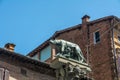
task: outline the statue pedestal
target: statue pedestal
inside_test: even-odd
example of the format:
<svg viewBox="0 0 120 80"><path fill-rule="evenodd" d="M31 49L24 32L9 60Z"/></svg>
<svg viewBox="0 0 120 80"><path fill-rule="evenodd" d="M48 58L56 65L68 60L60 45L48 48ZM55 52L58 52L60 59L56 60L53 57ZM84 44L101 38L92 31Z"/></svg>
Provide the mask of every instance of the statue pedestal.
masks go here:
<svg viewBox="0 0 120 80"><path fill-rule="evenodd" d="M84 63L81 63L77 61L72 59L68 59L63 57L57 57L51 62L50 66L55 69L58 69L62 66L68 63L70 63L75 66L77 65L81 68L86 69L87 72L91 72L91 70L88 64Z"/></svg>
<svg viewBox="0 0 120 80"><path fill-rule="evenodd" d="M79 80L85 76L87 75L87 73L91 72L91 70L88 64L84 63L81 63L75 60L62 57L58 56L60 57L56 57L51 63L50 66L55 69L56 69L56 77L57 79L55 80Z"/></svg>

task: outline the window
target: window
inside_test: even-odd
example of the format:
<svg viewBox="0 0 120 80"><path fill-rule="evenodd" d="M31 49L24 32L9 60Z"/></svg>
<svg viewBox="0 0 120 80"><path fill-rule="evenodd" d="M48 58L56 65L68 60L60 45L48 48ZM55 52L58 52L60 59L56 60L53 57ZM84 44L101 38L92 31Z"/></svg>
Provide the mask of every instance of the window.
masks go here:
<svg viewBox="0 0 120 80"><path fill-rule="evenodd" d="M120 36L118 36L118 40L120 43Z"/></svg>
<svg viewBox="0 0 120 80"><path fill-rule="evenodd" d="M95 44L99 42L100 40L100 35L99 31L98 31L94 33L94 42Z"/></svg>
<svg viewBox="0 0 120 80"><path fill-rule="evenodd" d="M21 73L22 75L27 76L27 71L25 69L21 69Z"/></svg>
<svg viewBox="0 0 120 80"><path fill-rule="evenodd" d="M0 80L3 80L4 73L4 69L2 68L0 68Z"/></svg>
<svg viewBox="0 0 120 80"><path fill-rule="evenodd" d="M32 57L30 58L37 60L39 60L38 55L37 53L36 55L35 55Z"/></svg>
<svg viewBox="0 0 120 80"><path fill-rule="evenodd" d="M40 52L40 61L42 61L43 62L51 57L51 48L52 47L48 46Z"/></svg>
<svg viewBox="0 0 120 80"><path fill-rule="evenodd" d="M9 71L7 69L1 68L0 69L0 80L9 80Z"/></svg>

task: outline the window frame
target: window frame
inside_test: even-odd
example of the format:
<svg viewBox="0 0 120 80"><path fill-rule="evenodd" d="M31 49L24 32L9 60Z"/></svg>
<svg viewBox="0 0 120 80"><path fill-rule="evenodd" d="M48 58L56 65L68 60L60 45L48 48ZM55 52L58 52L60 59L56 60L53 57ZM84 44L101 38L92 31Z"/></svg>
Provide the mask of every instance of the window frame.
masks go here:
<svg viewBox="0 0 120 80"><path fill-rule="evenodd" d="M120 35L118 35L117 37L119 44L120 42Z"/></svg>
<svg viewBox="0 0 120 80"><path fill-rule="evenodd" d="M44 62L50 58L51 58L51 46L49 45L44 48L43 50L40 51L39 53L40 53L40 58L39 58L41 62ZM50 50L50 52L48 52L49 53L49 57L45 59L43 58L43 55L45 55L44 51L46 51L48 49L48 50ZM45 50L45 49L47 49ZM43 53L44 53L44 54Z"/></svg>
<svg viewBox="0 0 120 80"><path fill-rule="evenodd" d="M23 68L22 67L20 71L22 75L27 76L27 70Z"/></svg>
<svg viewBox="0 0 120 80"><path fill-rule="evenodd" d="M0 72L1 76L0 74L0 80L9 80L9 70L2 67L0 67L1 73Z"/></svg>
<svg viewBox="0 0 120 80"><path fill-rule="evenodd" d="M100 36L100 30L98 30L93 33L94 43L95 44L99 43L101 41ZM96 35L95 35L98 31L99 33L99 41L96 40Z"/></svg>

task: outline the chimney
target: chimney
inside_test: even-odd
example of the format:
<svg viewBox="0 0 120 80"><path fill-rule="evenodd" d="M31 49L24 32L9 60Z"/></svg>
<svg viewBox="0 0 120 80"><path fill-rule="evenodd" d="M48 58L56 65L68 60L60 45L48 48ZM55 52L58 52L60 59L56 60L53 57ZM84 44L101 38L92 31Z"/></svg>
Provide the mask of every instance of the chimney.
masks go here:
<svg viewBox="0 0 120 80"><path fill-rule="evenodd" d="M86 15L85 14L82 18L82 23L84 23L89 22L90 16Z"/></svg>
<svg viewBox="0 0 120 80"><path fill-rule="evenodd" d="M14 52L14 48L16 45L12 43L8 43L6 44L5 44L4 48L9 51L10 51Z"/></svg>

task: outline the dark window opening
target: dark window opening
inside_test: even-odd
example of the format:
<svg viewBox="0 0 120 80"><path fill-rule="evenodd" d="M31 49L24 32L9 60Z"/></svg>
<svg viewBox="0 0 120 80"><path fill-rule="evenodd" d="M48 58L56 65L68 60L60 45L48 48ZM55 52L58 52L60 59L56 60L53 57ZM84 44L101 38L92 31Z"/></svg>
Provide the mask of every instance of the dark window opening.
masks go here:
<svg viewBox="0 0 120 80"><path fill-rule="evenodd" d="M94 42L96 43L100 41L100 34L98 30L96 33L95 31L94 38Z"/></svg>
<svg viewBox="0 0 120 80"><path fill-rule="evenodd" d="M24 74L22 75L27 76L27 71L25 69L21 69L21 74Z"/></svg>
<svg viewBox="0 0 120 80"><path fill-rule="evenodd" d="M120 41L120 36L118 36L118 41Z"/></svg>

